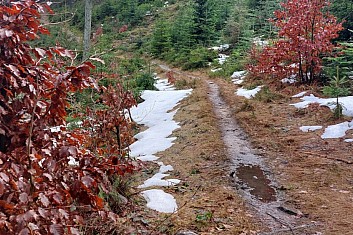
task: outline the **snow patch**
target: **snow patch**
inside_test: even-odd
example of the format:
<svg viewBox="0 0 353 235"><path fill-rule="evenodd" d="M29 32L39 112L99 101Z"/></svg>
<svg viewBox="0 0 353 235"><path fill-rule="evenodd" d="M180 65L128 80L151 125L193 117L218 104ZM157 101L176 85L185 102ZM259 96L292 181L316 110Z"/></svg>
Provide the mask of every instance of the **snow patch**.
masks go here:
<svg viewBox="0 0 353 235"><path fill-rule="evenodd" d="M130 146L130 155L142 161L155 161L159 158L154 155L158 152L163 151L172 146L176 137L170 137L173 131L179 127L178 123L173 120L174 115L176 114L177 110L172 111L177 104L191 93L192 89L186 90L175 90L174 86L169 84L167 79L156 79L155 86L159 91L144 91L141 96L144 101L137 106L131 109L131 116L137 123L145 125L148 129L134 136L138 140ZM162 190L158 189L152 189L141 192L147 203L147 207L165 213L174 213L177 209L177 204L175 198L170 194L166 193ZM159 172L138 187L143 188L154 186L169 186L177 184L181 181L177 179L163 179L170 175L165 173L174 169L171 165L164 165L163 162L158 162L160 167Z"/></svg>
<svg viewBox="0 0 353 235"><path fill-rule="evenodd" d="M230 48L230 44L223 44L223 45L211 47L212 48L207 48L210 50L216 51L220 52L228 50Z"/></svg>
<svg viewBox="0 0 353 235"><path fill-rule="evenodd" d="M269 45L269 41L268 40L264 40L260 37L256 37L254 38L253 39L253 43L257 46L264 47L268 45Z"/></svg>
<svg viewBox="0 0 353 235"><path fill-rule="evenodd" d="M291 75L290 77L282 79L281 81L282 83L293 84L296 82L297 82L296 76L295 75Z"/></svg>
<svg viewBox="0 0 353 235"><path fill-rule="evenodd" d="M256 94L260 91L263 86L259 86L251 90L248 90L243 88L239 88L236 93L238 96L242 96L248 99L253 98L251 97L255 97Z"/></svg>
<svg viewBox="0 0 353 235"><path fill-rule="evenodd" d="M310 96L305 96L301 98L302 101L291 105L295 107L300 109L308 107L309 104L314 103L318 103L322 106L328 106L332 111L335 107L336 98L320 98L316 97L312 94L308 95ZM343 114L347 116L353 117L353 96L348 96L346 97L341 97L340 96L339 101L343 106Z"/></svg>
<svg viewBox="0 0 353 235"><path fill-rule="evenodd" d="M325 130L321 137L323 139L337 138L341 138L345 136L347 131L349 130L353 130L353 121L349 122L345 121L347 122L340 123L333 125L328 126ZM295 107L300 109L308 107L310 103L317 103L321 105L319 106L325 106L329 107L332 111L336 107L335 102L336 102L336 98L320 98L316 97L312 94L308 95L310 96L305 96L301 98L302 101L291 105L295 106ZM339 101L343 106L343 115L353 117L353 96L349 96L345 97L341 97L340 96Z"/></svg>
<svg viewBox="0 0 353 235"><path fill-rule="evenodd" d="M229 57L228 55L223 54L219 54L218 57L218 63L221 65L223 65Z"/></svg>
<svg viewBox="0 0 353 235"><path fill-rule="evenodd" d="M216 69L211 69L211 72L215 72L220 71L223 69L221 68L214 68Z"/></svg>
<svg viewBox="0 0 353 235"><path fill-rule="evenodd" d="M302 92L301 92L297 94L292 96L292 98L299 98L304 96L307 92L308 91L304 91Z"/></svg>
<svg viewBox="0 0 353 235"><path fill-rule="evenodd" d="M160 79L157 77L156 76L156 81L154 85L159 91L168 91L175 90L174 86L168 82L168 79Z"/></svg>
<svg viewBox="0 0 353 235"><path fill-rule="evenodd" d="M170 194L166 193L162 190L158 189L152 189L150 190L146 190L141 193L147 202L147 207L148 207L159 212L166 213L172 213L176 212L177 208L177 204L175 198Z"/></svg>
<svg viewBox="0 0 353 235"><path fill-rule="evenodd" d="M138 188L145 188L153 186L172 186L177 184L180 183L180 180L176 179L168 179L164 180L163 178L169 176L169 174L165 174L166 172L174 170L172 169L174 168L170 165L165 165L161 162L159 162L160 168L159 172L155 174L152 178L146 180L143 185L138 186Z"/></svg>
<svg viewBox="0 0 353 235"><path fill-rule="evenodd" d="M314 131L319 130L323 128L322 126L301 126L299 129L304 132Z"/></svg>
<svg viewBox="0 0 353 235"><path fill-rule="evenodd" d="M246 71L236 71L232 74L231 79L232 77L232 82L237 85L238 85L242 84L247 73Z"/></svg>
<svg viewBox="0 0 353 235"><path fill-rule="evenodd" d="M345 136L347 131L353 129L353 126L350 125L350 122L345 122L334 125L328 126L325 130L325 131L321 137L322 139L335 138L340 138Z"/></svg>

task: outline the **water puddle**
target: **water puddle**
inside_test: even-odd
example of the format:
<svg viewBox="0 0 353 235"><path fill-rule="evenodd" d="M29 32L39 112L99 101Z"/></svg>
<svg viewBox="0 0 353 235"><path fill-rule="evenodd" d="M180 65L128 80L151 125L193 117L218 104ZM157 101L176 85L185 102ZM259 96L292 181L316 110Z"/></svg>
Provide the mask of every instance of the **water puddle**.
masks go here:
<svg viewBox="0 0 353 235"><path fill-rule="evenodd" d="M274 188L270 186L271 182L266 176L263 171L259 166L245 165L240 165L236 170L236 176L242 184L248 187L249 189L250 194L254 196L260 200L261 201L266 203L269 202L275 201L277 200L276 196L276 192Z"/></svg>

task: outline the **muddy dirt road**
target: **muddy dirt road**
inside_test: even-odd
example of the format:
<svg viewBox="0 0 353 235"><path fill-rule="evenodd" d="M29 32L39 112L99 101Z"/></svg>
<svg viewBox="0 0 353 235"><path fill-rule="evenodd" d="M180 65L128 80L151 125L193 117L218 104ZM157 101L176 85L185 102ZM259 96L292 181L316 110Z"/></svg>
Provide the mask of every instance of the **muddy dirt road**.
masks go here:
<svg viewBox="0 0 353 235"><path fill-rule="evenodd" d="M349 193L339 194L330 202L332 190L327 191L329 195L323 206L322 201L325 194L322 187L316 195L312 190L321 179L316 176L310 177L310 171L318 168L318 164L311 166L312 160L302 159L302 156L293 151L293 142L284 146L282 142L292 137L294 133L273 134L273 128L268 122L283 129L280 125L288 125L288 121L283 121L293 110L285 109L282 101L270 104L271 108L260 102L250 104L259 110L244 112L239 112L244 102L234 94L236 87L223 79L211 78L204 72L187 72L156 62L159 76L166 78L166 73L171 71L176 80L176 88L194 88L191 96L180 103L175 119L180 123L181 127L171 135L177 137L174 145L169 149L158 154L165 164L174 165L174 173L169 177L177 177L182 180L181 184L167 189L177 200L180 209L174 214L166 216L148 210L145 215L151 223L153 234L176 234L181 231L191 231L198 234L353 234L353 228L348 219L333 220L335 215L351 217ZM324 169L339 165L338 169L347 172L346 178L351 178L352 172L347 165L322 159L320 166ZM149 165L141 177L140 182L155 172L155 166ZM332 172L324 180L338 181L340 175ZM277 119L269 114L268 109L278 109ZM338 187L349 187L349 183L345 182ZM342 206L343 211L339 212L335 205ZM322 208L328 209L326 214L322 212ZM307 170L307 176L302 174Z"/></svg>

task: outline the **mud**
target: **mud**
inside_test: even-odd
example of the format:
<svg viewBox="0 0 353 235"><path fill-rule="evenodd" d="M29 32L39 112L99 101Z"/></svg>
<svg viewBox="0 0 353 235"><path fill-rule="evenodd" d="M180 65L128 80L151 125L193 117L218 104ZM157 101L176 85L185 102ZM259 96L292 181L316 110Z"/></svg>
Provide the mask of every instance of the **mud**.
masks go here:
<svg viewBox="0 0 353 235"><path fill-rule="evenodd" d="M274 188L270 186L271 182L260 167L255 165L256 166L250 165L242 165L236 168L236 175L237 177L243 185L246 185L249 189L250 194L254 196L259 200L265 203L276 201L276 192Z"/></svg>
<svg viewBox="0 0 353 235"><path fill-rule="evenodd" d="M234 178L235 187L245 200L258 219L268 228L263 230L267 232L261 234L317 234L309 229L317 225L310 221L303 216L296 213L288 213L289 210L283 210L286 206L284 194L275 189L278 187L276 182L262 157L252 148L247 136L239 126L234 118L230 108L220 95L218 85L213 82L208 82L209 90L209 98L213 104L215 113L219 122L219 127L222 133L223 140L227 148L227 151L231 161L230 169L230 176Z"/></svg>

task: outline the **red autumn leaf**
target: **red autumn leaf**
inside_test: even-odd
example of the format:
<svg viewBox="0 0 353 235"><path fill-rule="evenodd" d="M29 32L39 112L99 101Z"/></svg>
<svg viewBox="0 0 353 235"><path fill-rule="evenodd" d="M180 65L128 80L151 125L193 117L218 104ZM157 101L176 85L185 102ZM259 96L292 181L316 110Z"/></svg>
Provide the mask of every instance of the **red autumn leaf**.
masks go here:
<svg viewBox="0 0 353 235"><path fill-rule="evenodd" d="M48 207L50 204L48 197L42 193L40 193L39 196L39 198L41 202L44 207Z"/></svg>
<svg viewBox="0 0 353 235"><path fill-rule="evenodd" d="M51 234L56 235L64 235L65 232L63 226L58 224L53 224L49 226L50 235Z"/></svg>
<svg viewBox="0 0 353 235"><path fill-rule="evenodd" d="M3 208L5 210L12 210L14 209L14 205L6 202L7 201L1 200L0 201L0 208Z"/></svg>
<svg viewBox="0 0 353 235"><path fill-rule="evenodd" d="M69 231L72 235L80 235L81 233L80 232L77 228L71 227L70 226Z"/></svg>
<svg viewBox="0 0 353 235"><path fill-rule="evenodd" d="M29 235L30 234L30 230L27 228L22 229L19 233L19 235Z"/></svg>
<svg viewBox="0 0 353 235"><path fill-rule="evenodd" d="M337 23L337 19L327 11L328 1L316 0L293 0L281 2L282 8L274 13L276 18L271 21L279 30L277 39L273 41L272 45L264 47L261 52L255 48L251 52L252 61L257 63L248 65L248 70L258 77L269 76L273 76L281 79L296 74L302 83L311 82L320 74L322 62L320 56L325 53L329 55L332 51L334 47L332 40L338 37L338 32L343 29L341 23Z"/></svg>
<svg viewBox="0 0 353 235"><path fill-rule="evenodd" d="M21 193L19 197L20 202L25 203L29 202L28 201L28 194L26 193Z"/></svg>
<svg viewBox="0 0 353 235"><path fill-rule="evenodd" d="M0 198L2 196L5 190L5 185L3 181L1 179L0 182Z"/></svg>
<svg viewBox="0 0 353 235"><path fill-rule="evenodd" d="M87 187L89 188L96 187L96 183L95 181L92 177L88 176L85 176L81 178L82 183Z"/></svg>
<svg viewBox="0 0 353 235"><path fill-rule="evenodd" d="M96 68L91 62L87 61L83 63L88 66L92 69L95 69Z"/></svg>

